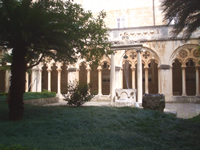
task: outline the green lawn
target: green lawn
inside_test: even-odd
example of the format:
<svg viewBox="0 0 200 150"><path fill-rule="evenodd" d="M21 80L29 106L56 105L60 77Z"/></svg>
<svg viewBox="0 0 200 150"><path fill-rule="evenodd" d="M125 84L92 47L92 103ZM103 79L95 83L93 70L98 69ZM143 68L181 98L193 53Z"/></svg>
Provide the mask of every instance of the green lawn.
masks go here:
<svg viewBox="0 0 200 150"><path fill-rule="evenodd" d="M78 149L85 150L107 150L114 149L125 150L130 149L163 150L180 150L184 150L188 149L195 150L199 150L200 146L200 116L190 120L179 119L171 115L161 113L154 111L146 111L136 108L126 107L122 108L110 107L84 107L50 106L46 107L25 105L25 113L24 120L19 122L13 122L9 121L7 116L8 112L7 104L3 101L0 101L0 144L4 145L4 147L19 144L24 147L35 148L45 150L74 150Z"/></svg>
<svg viewBox="0 0 200 150"><path fill-rule="evenodd" d="M23 98L23 100L27 100L38 99L42 98L55 97L56 96L56 92L48 92L47 90L43 90L43 92L28 92L24 93ZM0 101L5 101L7 97L5 93L0 93Z"/></svg>

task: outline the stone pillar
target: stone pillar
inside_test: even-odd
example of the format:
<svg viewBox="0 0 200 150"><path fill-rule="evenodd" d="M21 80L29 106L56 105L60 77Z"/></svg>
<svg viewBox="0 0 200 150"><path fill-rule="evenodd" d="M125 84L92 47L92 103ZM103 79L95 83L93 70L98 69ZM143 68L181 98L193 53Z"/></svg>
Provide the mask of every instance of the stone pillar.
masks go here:
<svg viewBox="0 0 200 150"><path fill-rule="evenodd" d="M56 63L58 75L57 82L57 95L55 96L59 97L63 96L61 94L61 74L62 68L61 70L62 63Z"/></svg>
<svg viewBox="0 0 200 150"><path fill-rule="evenodd" d="M11 71L10 70L6 70L5 75L5 93L8 93L9 92L10 84Z"/></svg>
<svg viewBox="0 0 200 150"><path fill-rule="evenodd" d="M74 68L68 68L68 83L72 83L78 80L76 78L76 72L77 74L76 70L78 69Z"/></svg>
<svg viewBox="0 0 200 150"><path fill-rule="evenodd" d="M121 74L120 73L121 67L116 66L115 69L115 88L117 89L121 88Z"/></svg>
<svg viewBox="0 0 200 150"><path fill-rule="evenodd" d="M90 84L90 70L92 69L88 68L87 69L87 83Z"/></svg>
<svg viewBox="0 0 200 150"><path fill-rule="evenodd" d="M32 73L31 84L32 86L31 91L34 92L41 92L42 90L42 66L44 65L40 64L39 65L32 68Z"/></svg>
<svg viewBox="0 0 200 150"><path fill-rule="evenodd" d="M29 75L26 71L26 75L25 88L25 92L28 92L29 88L29 85L28 87L29 83L29 77L28 79Z"/></svg>
<svg viewBox="0 0 200 150"><path fill-rule="evenodd" d="M38 70L39 78L38 76L38 80L37 83L38 81L37 86L37 92L42 92L42 67L39 67Z"/></svg>
<svg viewBox="0 0 200 150"><path fill-rule="evenodd" d="M199 68L200 67L196 66L196 96L200 96L199 85L200 82L199 77Z"/></svg>
<svg viewBox="0 0 200 150"><path fill-rule="evenodd" d="M111 55L111 65L110 80L110 90L111 100L111 104L112 106L115 101L115 60L113 52Z"/></svg>
<svg viewBox="0 0 200 150"><path fill-rule="evenodd" d="M51 73L52 69L47 69L48 73L48 91L51 92Z"/></svg>
<svg viewBox="0 0 200 150"><path fill-rule="evenodd" d="M161 70L159 66L158 71L158 93L161 94L162 93L161 84L161 79L159 78L161 78L160 74Z"/></svg>
<svg viewBox="0 0 200 150"><path fill-rule="evenodd" d="M187 67L183 66L182 67L182 96L187 96L186 91L186 77L185 68Z"/></svg>
<svg viewBox="0 0 200 150"><path fill-rule="evenodd" d="M100 65L97 69L98 71L98 95L102 95L102 69Z"/></svg>
<svg viewBox="0 0 200 150"><path fill-rule="evenodd" d="M148 94L149 93L148 86L148 68L145 68L145 93Z"/></svg>
<svg viewBox="0 0 200 150"><path fill-rule="evenodd" d="M51 92L51 74L52 68L51 70L52 64L53 63L48 63L50 64L47 64L48 78L48 91Z"/></svg>
<svg viewBox="0 0 200 150"><path fill-rule="evenodd" d="M79 73L80 69L78 68L76 71L76 79L78 83L79 81Z"/></svg>
<svg viewBox="0 0 200 150"><path fill-rule="evenodd" d="M160 77L160 94L164 94L165 96L165 101L168 102L166 101L170 101L174 100L172 98L172 70L171 66L167 65L160 65L159 69L160 71L159 75Z"/></svg>
<svg viewBox="0 0 200 150"><path fill-rule="evenodd" d="M134 67L130 68L132 69L132 89L135 89L135 68Z"/></svg>
<svg viewBox="0 0 200 150"><path fill-rule="evenodd" d="M121 68L120 71L121 80L120 85L121 89L123 89L123 68Z"/></svg>
<svg viewBox="0 0 200 150"><path fill-rule="evenodd" d="M142 102L142 92L143 94L142 89L142 64L141 53L141 49L137 49L137 101L140 105Z"/></svg>
<svg viewBox="0 0 200 150"><path fill-rule="evenodd" d="M31 81L31 92L36 92L36 66L32 68Z"/></svg>

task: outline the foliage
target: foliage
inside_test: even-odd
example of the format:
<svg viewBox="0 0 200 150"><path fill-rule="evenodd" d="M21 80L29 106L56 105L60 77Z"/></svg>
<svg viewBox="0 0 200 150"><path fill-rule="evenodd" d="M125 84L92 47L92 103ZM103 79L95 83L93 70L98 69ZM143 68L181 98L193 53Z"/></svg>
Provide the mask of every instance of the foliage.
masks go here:
<svg viewBox="0 0 200 150"><path fill-rule="evenodd" d="M64 100L68 102L67 104L71 106L80 106L84 104L84 103L89 101L95 96L89 92L90 90L90 85L86 83L72 82L67 86L67 94L63 96L65 97Z"/></svg>
<svg viewBox="0 0 200 150"><path fill-rule="evenodd" d="M169 20L169 24L174 18L176 21L176 22L174 26L174 31L173 29L174 36L177 36L182 30L183 32L183 36L187 39L189 38L194 31L200 27L200 1L198 0L163 0L162 7L163 5L163 11L165 15L165 19Z"/></svg>
<svg viewBox="0 0 200 150"><path fill-rule="evenodd" d="M166 150L172 149L177 150L181 149L182 150L199 150L200 144L199 140L200 138L200 121L196 122L186 119L180 119L171 115L129 107L120 108L112 107L77 107L55 106L50 106L46 107L42 106L38 106L26 105L26 112L22 121L18 122L10 122L7 118L7 113L8 109L5 103L0 102L0 143L7 146L11 146L17 143L25 147L33 147L42 150L67 150L65 149L76 150L80 149L83 150L100 150L104 149L115 150L129 149Z"/></svg>
<svg viewBox="0 0 200 150"><path fill-rule="evenodd" d="M107 15L102 11L95 19L90 11L86 11L77 4L71 3L70 1L54 0L41 1L23 0L0 0L0 48L7 50L12 49L11 79L9 107L9 118L12 120L22 120L24 111L23 100L23 94L25 90L25 74L26 70L38 64L42 61L53 59L56 61L61 61L71 63L75 62L79 58L83 58L87 61L98 63L104 54L105 55L111 52L104 50L110 45L108 41L107 34L108 28L105 26L104 19Z"/></svg>
<svg viewBox="0 0 200 150"><path fill-rule="evenodd" d="M105 12L100 12L97 18L93 18L91 11L86 11L77 4L74 4L68 1L64 2L60 0L56 1L51 0L49 1L45 1L33 2L29 0L0 0L0 22L1 20L0 29L0 46L3 46L3 49L6 50L10 48L14 48L17 42L21 42L27 46L26 63L33 59L40 60L44 60L44 57L49 57L56 60L60 61L75 62L77 58L82 57L86 58L89 61L95 61L100 59L106 52L105 50L107 46L109 46L107 35L107 29L103 20L106 16Z"/></svg>

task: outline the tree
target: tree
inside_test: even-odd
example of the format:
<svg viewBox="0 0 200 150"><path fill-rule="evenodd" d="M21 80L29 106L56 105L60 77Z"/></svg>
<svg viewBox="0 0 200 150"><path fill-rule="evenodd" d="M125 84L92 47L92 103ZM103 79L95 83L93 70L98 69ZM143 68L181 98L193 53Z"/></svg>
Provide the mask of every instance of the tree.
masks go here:
<svg viewBox="0 0 200 150"><path fill-rule="evenodd" d="M68 1L63 3L61 0L54 1L52 0L46 1L32 2L32 0L0 0L0 46L4 48L5 50L12 49L11 81L11 89L10 100L8 105L9 109L9 118L12 120L22 120L24 112L23 99L23 94L25 90L25 73L28 67L36 65L47 57L55 60L56 61L61 61L73 63L79 58L84 58L88 61L97 62L101 59L103 55L109 52L104 50L110 45L107 38L107 29L104 23L105 13L101 11L96 19L93 17L91 12L84 11L78 4L74 4ZM27 63L33 60L38 60L33 64L28 66Z"/></svg>
<svg viewBox="0 0 200 150"><path fill-rule="evenodd" d="M179 33L183 31L183 36L185 39L189 39L191 35L196 29L200 27L200 1L198 0L163 0L162 4L165 17L166 20L169 20L169 24L171 23L174 18L176 21L174 27L173 33L175 38Z"/></svg>

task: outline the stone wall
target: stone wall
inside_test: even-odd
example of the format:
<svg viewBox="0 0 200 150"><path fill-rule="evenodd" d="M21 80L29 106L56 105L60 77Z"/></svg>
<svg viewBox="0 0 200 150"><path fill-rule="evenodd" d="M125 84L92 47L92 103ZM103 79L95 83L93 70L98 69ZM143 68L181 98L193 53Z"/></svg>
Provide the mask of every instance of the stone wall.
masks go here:
<svg viewBox="0 0 200 150"><path fill-rule="evenodd" d="M44 105L54 103L58 103L59 102L59 98L57 97L51 97L49 98L36 99L30 100L24 100L25 105L26 104L37 105Z"/></svg>

